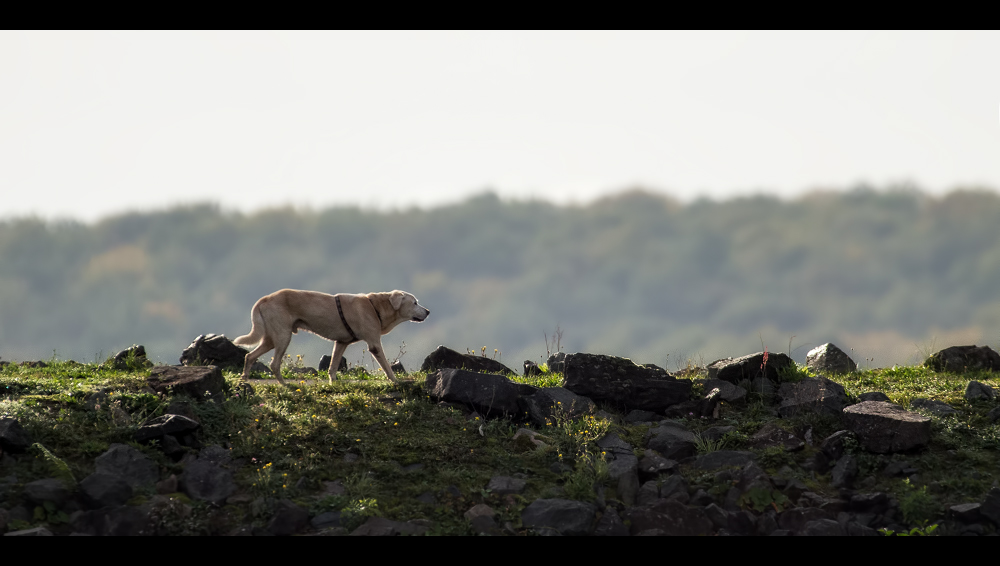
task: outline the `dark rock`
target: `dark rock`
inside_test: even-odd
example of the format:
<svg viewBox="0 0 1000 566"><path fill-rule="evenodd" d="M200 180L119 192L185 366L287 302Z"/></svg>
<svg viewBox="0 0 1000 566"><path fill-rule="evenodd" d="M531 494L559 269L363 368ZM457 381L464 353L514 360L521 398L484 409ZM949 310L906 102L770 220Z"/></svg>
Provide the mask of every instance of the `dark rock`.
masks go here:
<svg viewBox="0 0 1000 566"><path fill-rule="evenodd" d="M689 499L688 493L689 485L682 475L676 474L668 477L663 481L659 487L659 494L662 499L682 499L685 504Z"/></svg>
<svg viewBox="0 0 1000 566"><path fill-rule="evenodd" d="M557 418L571 419L594 412L594 404L590 399L578 395L567 389L560 387L544 387L537 390L534 394L520 397L519 405L528 415L529 420L534 424L540 427L556 423Z"/></svg>
<svg viewBox="0 0 1000 566"><path fill-rule="evenodd" d="M651 451L647 451L638 463L638 472L642 480L646 481L657 478L662 473L670 473L678 466L678 461L667 459Z"/></svg>
<svg viewBox="0 0 1000 566"><path fill-rule="evenodd" d="M32 440L30 436L20 424L17 419L10 417L0 418L0 453L4 452L17 453L23 452L32 445Z"/></svg>
<svg viewBox="0 0 1000 566"><path fill-rule="evenodd" d="M979 509L980 514L991 520L995 525L1000 526L1000 488L994 486L988 493Z"/></svg>
<svg viewBox="0 0 1000 566"><path fill-rule="evenodd" d="M523 526L536 530L548 528L554 530L562 535L577 536L589 534L597 511L594 505L582 502L562 499L537 499L521 511L521 518Z"/></svg>
<svg viewBox="0 0 1000 566"><path fill-rule="evenodd" d="M721 450L701 455L694 461L694 468L704 470L709 470L730 467L743 467L755 460L753 452Z"/></svg>
<svg viewBox="0 0 1000 566"><path fill-rule="evenodd" d="M872 492L874 493L857 494L852 496L850 500L850 511L857 513L864 513L881 514L888 510L889 504L889 498L887 494L882 492Z"/></svg>
<svg viewBox="0 0 1000 566"><path fill-rule="evenodd" d="M848 355L832 343L827 343L811 350L807 353L806 362L807 367L813 370L817 373L847 373L857 371L857 365Z"/></svg>
<svg viewBox="0 0 1000 566"><path fill-rule="evenodd" d="M652 503L660 499L659 487L656 481L651 480L642 484L636 496L636 505L644 506Z"/></svg>
<svg viewBox="0 0 1000 566"><path fill-rule="evenodd" d="M514 494L522 494L526 486L526 480L507 476L494 476L489 481L486 489L493 493L501 495Z"/></svg>
<svg viewBox="0 0 1000 566"><path fill-rule="evenodd" d="M858 473L858 466L857 461L853 456L845 455L839 459L831 472L831 485L836 488L850 488Z"/></svg>
<svg viewBox="0 0 1000 566"><path fill-rule="evenodd" d="M761 449L776 446L780 446L789 451L794 451L804 448L804 442L792 433L785 430L773 423L767 423L749 438L749 446L756 449Z"/></svg>
<svg viewBox="0 0 1000 566"><path fill-rule="evenodd" d="M308 511L289 500L285 499L281 499L275 503L275 511L273 516L267 526L267 530L271 533L277 536L289 536L305 530L309 523Z"/></svg>
<svg viewBox="0 0 1000 566"><path fill-rule="evenodd" d="M614 453L615 459L608 463L608 474L611 480L617 483L616 492L625 505L633 505L636 499L640 485L638 471L638 459L633 453Z"/></svg>
<svg viewBox="0 0 1000 566"><path fill-rule="evenodd" d="M196 460L187 463L179 479L179 483L181 490L193 499L212 503L217 505L221 504L236 491L232 472L224 467L229 463L229 457L227 451L218 447L208 447L201 452Z"/></svg>
<svg viewBox="0 0 1000 566"><path fill-rule="evenodd" d="M1000 371L1000 355L988 346L978 347L974 345L968 346L955 346L944 349L934 354L924 361L924 365L938 371L946 371L956 373L981 370Z"/></svg>
<svg viewBox="0 0 1000 566"><path fill-rule="evenodd" d="M800 534L807 536L845 536L844 530L836 520L828 519L820 519L806 523Z"/></svg>
<svg viewBox="0 0 1000 566"><path fill-rule="evenodd" d="M854 521L851 521L846 524L845 530L847 536L878 536L878 532L874 529Z"/></svg>
<svg viewBox="0 0 1000 566"><path fill-rule="evenodd" d="M81 493L84 499L91 508L116 507L124 505L133 495L133 490L124 480L119 477L98 472L95 472L80 482Z"/></svg>
<svg viewBox="0 0 1000 566"><path fill-rule="evenodd" d="M118 477L130 486L133 490L153 487L159 478L159 470L157 464L138 450L127 445L115 443L110 446L108 451L96 458L95 463L96 472Z"/></svg>
<svg viewBox="0 0 1000 566"><path fill-rule="evenodd" d="M868 392L860 394L858 398L859 402L870 401L876 401L891 402L889 397L885 394L881 392L876 391L874 392Z"/></svg>
<svg viewBox="0 0 1000 566"><path fill-rule="evenodd" d="M319 530L337 527L341 527L342 512L338 511L331 511L322 513L314 517L310 520L310 524L314 529Z"/></svg>
<svg viewBox="0 0 1000 566"><path fill-rule="evenodd" d="M634 451L633 447L627 442L621 439L618 434L613 432L607 434L596 442L597 446L607 453L614 455L624 454L633 455Z"/></svg>
<svg viewBox="0 0 1000 566"><path fill-rule="evenodd" d="M507 375L516 373L500 362L487 357L470 354L461 354L442 345L426 357L420 369L421 372L431 373L443 369L452 369L467 370L471 372L490 373L494 374L499 373Z"/></svg>
<svg viewBox="0 0 1000 566"><path fill-rule="evenodd" d="M774 511L762 513L758 518L756 524L756 534L760 536L770 536L774 531L778 530L778 527Z"/></svg>
<svg viewBox="0 0 1000 566"><path fill-rule="evenodd" d="M138 442L143 443L160 439L165 435L181 436L194 433L201 425L197 422L185 416L173 414L165 414L148 420L140 426L134 435L134 439Z"/></svg>
<svg viewBox="0 0 1000 566"><path fill-rule="evenodd" d="M994 400L996 397L996 393L992 387L977 381L970 381L967 386L964 397L967 401L984 400Z"/></svg>
<svg viewBox="0 0 1000 566"><path fill-rule="evenodd" d="M566 352L557 352L550 355L546 360L546 364L550 373L554 373L565 374L565 366Z"/></svg>
<svg viewBox="0 0 1000 566"><path fill-rule="evenodd" d="M1000 407L996 407L991 409L987 416L990 423L994 423L1000 419Z"/></svg>
<svg viewBox="0 0 1000 566"><path fill-rule="evenodd" d="M786 368L795 369L795 362L785 354L773 352L769 352L766 366L764 362L764 352L755 353L735 359L728 358L715 361L707 366L709 379L718 379L737 384L744 380L752 380L761 377L776 383L781 381L779 373Z"/></svg>
<svg viewBox="0 0 1000 566"><path fill-rule="evenodd" d="M829 514L824 510L814 507L796 507L784 510L778 517L778 524L780 528L796 533L802 531L807 523L818 520L829 519Z"/></svg>
<svg viewBox="0 0 1000 566"><path fill-rule="evenodd" d="M697 489L688 502L691 505L699 507L704 507L715 502L715 498L713 496L703 489Z"/></svg>
<svg viewBox="0 0 1000 566"><path fill-rule="evenodd" d="M508 415L524 414L519 408L518 399L520 395L532 395L537 389L531 386L515 383L500 375L479 373L456 369L442 369L427 375L425 389L429 395L438 400L460 403L490 418Z"/></svg>
<svg viewBox="0 0 1000 566"><path fill-rule="evenodd" d="M727 528L730 531L737 534L747 536L755 534L757 525L756 517L750 512L746 510L738 510L730 513Z"/></svg>
<svg viewBox="0 0 1000 566"><path fill-rule="evenodd" d="M704 379L699 381L703 384L706 393L716 388L720 389L721 400L731 403L745 399L747 392L744 388L724 380L718 379Z"/></svg>
<svg viewBox="0 0 1000 566"><path fill-rule="evenodd" d="M657 451L665 458L679 460L694 455L696 450L695 435L681 425L668 421L663 421L657 426L650 429L647 434L647 447Z"/></svg>
<svg viewBox="0 0 1000 566"><path fill-rule="evenodd" d="M848 429L855 433L862 447L871 452L881 453L900 452L925 446L930 442L931 422L930 418L905 410L901 407L890 403L874 401L867 401L846 407L843 411L845 421Z"/></svg>
<svg viewBox="0 0 1000 566"><path fill-rule="evenodd" d="M949 507L949 512L953 518L963 523L975 523L980 521L982 516L980 512L981 504L979 503L966 503L964 504L960 504Z"/></svg>
<svg viewBox="0 0 1000 566"><path fill-rule="evenodd" d="M627 410L636 409L660 412L671 406L689 399L692 385L691 381L675 379L662 369L638 365L626 358L581 353L565 354L564 387L575 393L589 398L596 402L606 402Z"/></svg>
<svg viewBox="0 0 1000 566"><path fill-rule="evenodd" d="M716 528L728 528L729 518L729 512L725 510L713 503L712 503L704 507L706 515Z"/></svg>
<svg viewBox="0 0 1000 566"><path fill-rule="evenodd" d="M207 366L211 365L229 369L242 371L248 351L236 345L223 335L209 334L200 335L186 348L182 351L179 361L182 366Z"/></svg>
<svg viewBox="0 0 1000 566"><path fill-rule="evenodd" d="M71 491L62 480L55 478L48 478L34 481L27 483L24 487L23 494L28 500L40 505L47 502L56 506L56 508L61 508L69 499L71 495Z"/></svg>
<svg viewBox="0 0 1000 566"><path fill-rule="evenodd" d="M712 533L714 526L704 509L689 507L677 501L662 499L649 506L631 508L626 511L624 519L630 521L630 532L634 535L644 531L656 529L668 536L706 536Z"/></svg>
<svg viewBox="0 0 1000 566"><path fill-rule="evenodd" d="M330 364L332 360L331 354L322 356L318 365L318 372L328 372ZM342 357L338 369L339 372L348 372L348 364L346 358Z"/></svg>
<svg viewBox="0 0 1000 566"><path fill-rule="evenodd" d="M140 345L134 345L129 348L119 352L111 359L109 364L111 368L119 370L126 370L152 367L154 364L147 359L144 346Z"/></svg>
<svg viewBox="0 0 1000 566"><path fill-rule="evenodd" d="M629 531L622 521L619 515L615 509L607 507L598 522L592 534L594 536L629 536Z"/></svg>
<svg viewBox="0 0 1000 566"><path fill-rule="evenodd" d="M825 378L806 378L796 383L783 383L779 389L778 394L781 398L781 404L778 410L780 416L784 418L807 413L817 413L840 417L841 412L848 401L846 393L843 386Z"/></svg>
<svg viewBox="0 0 1000 566"><path fill-rule="evenodd" d="M185 394L195 399L203 400L207 397L222 400L223 388L225 383L219 366L190 367L172 366L159 366L150 370L150 375L147 379L148 384L156 393L165 394Z"/></svg>
<svg viewBox="0 0 1000 566"><path fill-rule="evenodd" d="M836 461L840 459L844 452L845 448L845 440L849 437L851 433L845 430L841 430L833 433L825 439L820 446L820 450L828 457L830 461Z"/></svg>
<svg viewBox="0 0 1000 566"><path fill-rule="evenodd" d="M915 409L925 411L937 416L947 416L959 412L944 402L922 398L913 398L910 404L911 410Z"/></svg>

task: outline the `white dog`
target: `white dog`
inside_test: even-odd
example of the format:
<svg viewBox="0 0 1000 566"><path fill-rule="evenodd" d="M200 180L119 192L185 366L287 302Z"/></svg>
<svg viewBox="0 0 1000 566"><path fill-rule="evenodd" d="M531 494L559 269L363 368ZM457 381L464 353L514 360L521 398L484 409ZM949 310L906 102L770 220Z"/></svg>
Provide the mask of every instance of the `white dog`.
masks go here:
<svg viewBox="0 0 1000 566"><path fill-rule="evenodd" d="M258 299L251 311L252 332L233 340L236 345L257 346L246 355L242 379L248 379L251 365L267 351L274 349L274 356L270 369L279 382L284 383L280 373L281 364L292 335L300 329L316 334L334 342L329 374L332 383L346 347L354 342L365 341L369 350L391 381L398 382L382 348L381 337L399 324L409 320L421 323L431 312L419 304L412 294L397 289L389 293L345 294L333 295L311 291L284 289Z"/></svg>

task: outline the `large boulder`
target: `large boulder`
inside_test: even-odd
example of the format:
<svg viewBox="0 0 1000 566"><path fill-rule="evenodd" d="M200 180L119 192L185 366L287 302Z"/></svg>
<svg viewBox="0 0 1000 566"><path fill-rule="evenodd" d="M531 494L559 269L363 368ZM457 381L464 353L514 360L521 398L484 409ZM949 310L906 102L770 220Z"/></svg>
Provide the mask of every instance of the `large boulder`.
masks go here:
<svg viewBox="0 0 1000 566"><path fill-rule="evenodd" d="M900 406L891 403L876 401L867 401L844 408L843 415L847 428L856 435L860 444L868 451L878 453L901 452L926 446L930 442L931 430L931 418L907 411Z"/></svg>
<svg viewBox="0 0 1000 566"><path fill-rule="evenodd" d="M0 453L5 452L24 452L32 443L32 439L28 433L15 418L9 417L0 418Z"/></svg>
<svg viewBox="0 0 1000 566"><path fill-rule="evenodd" d="M627 410L636 409L660 412L671 406L689 399L693 383L686 379L676 379L664 370L653 365L639 366L627 358L581 353L565 354L564 363L564 388L595 401L607 402Z"/></svg>
<svg viewBox="0 0 1000 566"><path fill-rule="evenodd" d="M169 366L160 366L152 369L147 380L150 387L157 393L174 394L182 393L196 399L203 400L207 397L222 401L223 389L225 382L219 367L213 365L197 367Z"/></svg>
<svg viewBox="0 0 1000 566"><path fill-rule="evenodd" d="M663 458L678 460L694 455L696 451L696 436L680 424L669 421L663 421L647 431L647 447L658 452Z"/></svg>
<svg viewBox="0 0 1000 566"><path fill-rule="evenodd" d="M92 508L97 509L105 507L117 507L125 504L133 495L133 489L121 477L95 472L80 482L79 488L86 503Z"/></svg>
<svg viewBox="0 0 1000 566"><path fill-rule="evenodd" d="M548 387L538 389L534 394L521 397L520 404L524 412L528 413L529 421L538 426L544 426L548 423L555 424L556 418L565 418L570 419L591 413L594 409L594 403L590 399L576 394L562 387Z"/></svg>
<svg viewBox="0 0 1000 566"><path fill-rule="evenodd" d="M419 371L430 373L440 369L463 369L475 372L488 373L501 373L505 375L514 374L515 372L500 362L487 357L469 354L463 354L441 345L425 358Z"/></svg>
<svg viewBox="0 0 1000 566"><path fill-rule="evenodd" d="M818 373L847 373L857 371L857 364L844 352L832 343L826 343L811 350L807 353L806 362L807 367Z"/></svg>
<svg viewBox="0 0 1000 566"><path fill-rule="evenodd" d="M109 450L95 459L95 466L96 472L116 477L122 480L135 490L153 486L159 478L159 469L156 463L140 451L128 445L115 443L110 446Z"/></svg>
<svg viewBox="0 0 1000 566"><path fill-rule="evenodd" d="M597 508L592 504L576 501L561 499L536 499L521 512L522 525L544 534L548 531L563 535L586 535L590 533L596 516Z"/></svg>
<svg viewBox="0 0 1000 566"><path fill-rule="evenodd" d="M442 401L460 403L488 417L494 417L520 414L521 410L518 401L521 395L530 396L538 389L533 386L515 383L500 375L479 373L457 369L442 369L427 375L425 388L429 395Z"/></svg>
<svg viewBox="0 0 1000 566"><path fill-rule="evenodd" d="M207 334L196 337L192 343L181 352L180 363L185 366L202 366L213 365L231 369L242 370L248 351L236 345L225 336L217 334Z"/></svg>
<svg viewBox="0 0 1000 566"><path fill-rule="evenodd" d="M820 377L821 378L806 378L794 383L783 383L780 387L778 393L782 400L778 410L780 416L784 418L806 413L816 413L839 416L849 401L844 387L828 379Z"/></svg>
<svg viewBox="0 0 1000 566"><path fill-rule="evenodd" d="M228 451L217 446L211 446L202 450L197 459L188 463L179 479L181 490L193 499L209 502L217 505L221 504L231 495L235 492L236 488L232 472L228 469L231 461Z"/></svg>
<svg viewBox="0 0 1000 566"><path fill-rule="evenodd" d="M758 378L763 378L775 383L781 383L780 373L786 368L795 368L795 362L785 354L773 352L768 352L766 365L764 361L764 352L749 355L734 359L730 358L721 359L711 363L707 367L709 379L721 379L736 384L744 380L752 381Z"/></svg>
<svg viewBox="0 0 1000 566"><path fill-rule="evenodd" d="M974 345L968 346L957 346L946 348L934 354L924 361L924 365L938 371L946 371L956 373L979 370L1000 371L1000 354L986 346L979 347Z"/></svg>

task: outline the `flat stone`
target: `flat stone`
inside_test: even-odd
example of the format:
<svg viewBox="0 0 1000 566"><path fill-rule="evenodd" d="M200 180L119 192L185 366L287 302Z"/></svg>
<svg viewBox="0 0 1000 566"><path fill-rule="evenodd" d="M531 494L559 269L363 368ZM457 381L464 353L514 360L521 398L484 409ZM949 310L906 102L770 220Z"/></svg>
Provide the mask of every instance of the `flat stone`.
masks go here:
<svg viewBox="0 0 1000 566"><path fill-rule="evenodd" d="M780 416L784 418L806 413L818 413L839 416L848 399L843 386L826 378L806 378L796 383L783 383L777 392L782 400L778 410Z"/></svg>
<svg viewBox="0 0 1000 566"><path fill-rule="evenodd" d="M156 463L139 451L127 445L115 443L110 446L109 450L95 459L95 467L97 472L118 477L124 481L133 489L141 489L154 486L159 478L159 469Z"/></svg>
<svg viewBox="0 0 1000 566"><path fill-rule="evenodd" d="M906 411L897 405L876 401L867 401L846 407L843 412L848 429L855 433L862 447L869 451L879 453L901 452L925 446L929 443L931 434L931 419L913 412Z"/></svg>

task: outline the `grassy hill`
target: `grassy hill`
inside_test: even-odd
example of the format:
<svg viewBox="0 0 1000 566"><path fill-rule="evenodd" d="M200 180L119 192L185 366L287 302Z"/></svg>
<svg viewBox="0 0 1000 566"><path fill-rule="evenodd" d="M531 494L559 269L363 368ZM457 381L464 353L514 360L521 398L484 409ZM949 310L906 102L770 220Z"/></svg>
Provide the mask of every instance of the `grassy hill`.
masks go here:
<svg viewBox="0 0 1000 566"><path fill-rule="evenodd" d="M418 526L430 534L473 535L478 530L464 514L477 504L487 504L496 514L495 533L514 535L536 532L522 524L522 511L537 498L557 498L598 503L600 513L625 513L616 482L609 480L607 457L595 442L611 431L630 444L638 457L650 456L644 440L651 424L628 422L610 406L576 419L558 418L546 427L534 427L547 446L540 448L514 436L525 424L503 419L484 421L462 409L435 402L423 388L425 374L411 374L399 387L380 379L343 380L330 384L284 369L288 387L256 380L252 394L240 387L235 373L227 372L224 398L202 401L154 393L147 384L149 369L113 370L101 365L54 361L44 367L10 364L0 367L0 417L16 417L35 443L24 453L0 457L0 531L44 526L59 535L74 531L74 513L84 509L77 499L60 507L31 503L24 486L38 479L59 477L71 491L95 471L95 459L116 443L129 444L156 463L160 487L137 490L126 504L152 516L155 533L195 535L265 532L285 499L308 511L310 520L335 511L339 528L303 527L300 532L340 533L354 531L373 515ZM852 493L888 493L890 509L876 526L898 531L914 528L955 535L967 528L948 513L950 505L982 501L1000 479L1000 424L987 418L995 402L965 402L962 394L971 378L1000 389L996 374L957 375L916 367L892 367L832 376L852 397L877 390L907 408L917 396L943 401L957 410L952 416L932 416L932 440L927 447L913 454L874 455L848 441L845 450L856 458L859 469ZM794 479L822 501L843 501L844 492L830 486L830 472L808 470L823 439L843 427L836 419L810 414L782 420L764 398L751 392L745 400L723 405L718 419L682 419L677 422L696 434L717 426L734 427L717 441L698 436L698 454L721 450L749 450L770 478ZM236 491L219 506L190 498L171 477L181 476L199 451L190 447L181 459L168 458L160 447L132 441L139 424L168 410L186 410L202 424L196 438L202 446L220 445L230 456ZM691 498L703 492L721 505L736 481L730 476L696 470L690 457L657 481L680 475ZM812 442L799 451L788 451L779 447L750 448L750 439L769 422L801 438L807 429ZM800 506L802 495L783 488L758 501L744 496L738 503L754 517ZM522 492L502 495L487 488L496 475L523 480ZM560 375L515 379L541 386L559 385ZM989 521L981 521L983 533L997 532ZM886 474L891 467L909 470L905 475ZM810 374L800 366L798 378Z"/></svg>

